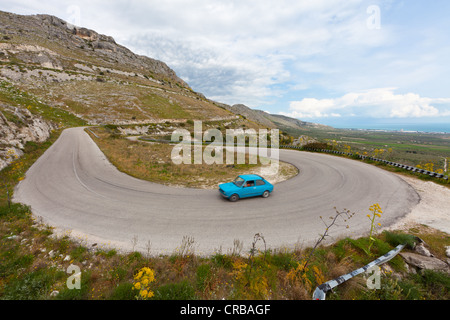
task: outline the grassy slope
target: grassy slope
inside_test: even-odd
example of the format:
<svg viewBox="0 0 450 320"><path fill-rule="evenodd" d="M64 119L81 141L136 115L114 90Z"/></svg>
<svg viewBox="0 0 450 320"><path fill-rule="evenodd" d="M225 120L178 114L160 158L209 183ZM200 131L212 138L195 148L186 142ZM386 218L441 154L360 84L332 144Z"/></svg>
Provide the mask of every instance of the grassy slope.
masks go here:
<svg viewBox="0 0 450 320"><path fill-rule="evenodd" d="M26 108L33 114L38 115L47 120L57 124L61 127L69 127L86 125L86 122L78 117L67 111L52 107L39 99L35 96L25 91L21 90L9 82L1 80L0 83L0 102L10 106L21 108ZM2 108L2 112L8 112Z"/></svg>
<svg viewBox="0 0 450 320"><path fill-rule="evenodd" d="M154 270L156 279L150 288L155 292L154 299L310 299L316 285L359 267L373 259L362 250L367 244L367 238L355 239L344 239L331 246L321 247L315 252L306 272L300 272L299 267L309 254L311 249L303 248L290 252L281 249L274 252L259 252L253 256L219 252L210 258L196 256L185 243L185 250L161 257L151 256L151 243L148 247L150 255L136 252L121 254L100 245L94 248L86 246L82 239L73 239L68 236L53 236L51 228L33 220L28 208L15 204L8 207L6 189L3 183L0 195L1 206L0 213L0 298L7 299L134 299L139 292L132 289L135 273L146 265ZM337 288L327 299L448 299L449 279L446 275L429 271L422 275L405 274L399 257L389 263L395 271L404 275L400 280L388 274L383 277L381 290L367 291L361 276ZM31 106L31 110L51 119L62 120L71 126L83 124L82 120L39 102L30 95L2 86L4 102L25 106ZM10 193L29 167L58 137L59 132L54 132L50 140L42 144L28 143L24 157L0 172L2 181L6 182ZM424 227L409 232L418 235L431 245L434 255L444 258L444 247L450 244L449 236ZM81 267L82 273L82 290L68 290L66 286L67 275L64 271L71 262ZM378 237L373 250L374 255L382 255L395 246L387 242L383 234ZM61 293L54 297L50 295L55 290ZM240 251L237 243L236 252ZM261 243L256 247L262 249Z"/></svg>
<svg viewBox="0 0 450 320"><path fill-rule="evenodd" d="M86 120L109 123L113 120L132 121L163 119L200 119L205 120L217 117L231 117L232 113L216 105L191 89L170 78L165 74L158 74L144 68L138 70L130 64L114 60L101 50L95 50L87 40L84 45L75 44L74 38L49 38L45 26L41 28L29 25L25 27L20 24L26 21L5 20L10 30L22 30L6 37L0 34L0 42L6 45L35 46L51 50L53 59L61 66L63 70L43 67L37 63L26 63L27 59L39 53L28 51L19 52L9 50L7 55L3 55L0 60L0 67L10 73L15 80L15 87L36 97L47 104L78 115ZM65 30L59 31L64 34Z"/></svg>
<svg viewBox="0 0 450 320"><path fill-rule="evenodd" d="M0 299L51 299L50 293L56 290L60 292L54 299L134 299L137 293L131 289L133 277L141 267L148 266L154 270L156 279L151 288L155 291L154 299L269 299L310 299L315 286L324 281L350 271L372 260L362 249L367 245L367 239L342 239L332 246L318 248L305 273L299 272L299 267L311 250L303 248L290 252L281 249L275 252L259 252L254 256L220 253L208 258L197 256L187 248L183 251L160 257L134 252L125 255L100 246L88 248L82 239L54 236L51 228L33 220L29 208L16 204L8 205L8 197L31 165L57 138L60 131L56 131L46 143L28 143L23 157L0 172ZM225 116L230 114L185 88L157 85L145 77L125 76L98 72L90 75L101 81L57 83L46 83L38 89L32 85L12 85L2 80L0 87L0 102L25 108L65 127L84 125L85 121L73 114L91 115L104 108L128 120L138 120L146 111L149 116L197 119L207 119L214 115ZM401 281L390 275L384 275L382 290L366 291L360 278L349 281L328 298L336 299L449 299L449 277L431 272L423 275L404 274ZM449 140L435 140L430 134L398 143L403 135L370 134L362 136L346 131L344 140L342 132L325 133L316 131L311 136L347 141L355 148L364 145L367 149L388 145L399 152L398 158L408 160L415 154L421 155L414 162L430 161L430 157L448 156ZM444 259L444 246L450 245L449 236L424 227L408 231L426 240L435 255ZM66 269L70 263L80 265L82 272L82 290L68 290L66 286ZM80 52L74 52L41 39L40 44L73 59L67 66L77 62L94 65L99 63L94 56L88 56L82 61L78 60ZM381 234L374 246L373 253L379 256L394 247ZM111 91L117 91L124 97L124 87L137 103L124 106ZM28 72L36 67L22 64L14 57L7 65ZM389 264L399 273L404 272L398 258ZM18 43L33 43L31 39L12 39ZM73 70L66 73L85 74ZM39 69L44 71L61 72L53 70ZM80 92L86 92L83 96L77 96ZM6 114L13 120L13 114Z"/></svg>
<svg viewBox="0 0 450 320"><path fill-rule="evenodd" d="M379 153L376 157L412 166L422 165L433 162L435 169L444 169L444 157L450 158L450 134L405 133L397 132L379 132L330 129L307 129L300 131L290 131L286 129L287 132L296 136L304 134L335 145L339 149L343 151L350 147L350 152L364 154L365 151L370 155L375 155L375 149L384 149L384 153ZM392 152L387 151L392 148Z"/></svg>
<svg viewBox="0 0 450 320"><path fill-rule="evenodd" d="M196 256L192 244L180 243L181 250L165 256L152 256L151 244L148 244L148 252L121 254L105 246L88 247L82 239L73 239L68 236L53 236L51 228L33 220L28 208L15 204L10 209L7 205L5 194L2 189L2 203L0 211L0 298L7 299L135 299L139 292L132 289L135 274L143 267L150 267L155 273L155 280L150 287L155 294L152 299L310 299L314 288L323 281L329 280L359 267L392 249L397 244L387 242L385 234L379 235L372 249L373 256L368 256L364 250L367 246L369 239L343 239L331 246L321 246L314 253L305 272L300 271L302 264L309 255L311 248L299 248L293 251L280 250L265 252L261 241L256 244L257 252L253 256L239 250L239 243L234 253L218 253L211 257ZM327 297L327 299L416 299L449 300L449 276L438 272L427 272L422 275L406 274L400 258L396 257L389 264L396 274L402 274L401 280L388 273L383 275L381 289L373 291L366 288L362 277L358 277L341 286ZM7 177L10 186L15 185L27 169L57 137L56 132L49 141L43 144L28 144L25 158L1 172L3 178ZM450 236L422 226L408 232L424 239L437 257L445 258L445 246L450 245ZM68 275L65 271L70 263L80 266L82 273L81 290L70 290L65 286ZM56 290L60 293L55 296L50 295Z"/></svg>
<svg viewBox="0 0 450 320"><path fill-rule="evenodd" d="M72 240L68 235L58 237L52 236L52 229L32 219L27 208L15 205L10 210L5 207L0 207L0 299L98 299L102 300L117 299L125 300L136 299L140 291L132 288L137 282L134 277L144 266L154 270L155 280L147 287L155 293L152 299L212 300L227 299L299 299L310 300L315 287L323 282L349 272L368 263L375 258L391 250L397 243L391 234L384 233L378 236L371 250L371 256L366 254L368 238L352 239L343 239L330 246L321 246L317 248L304 271L302 267L312 249L301 248L291 251L283 250L265 251L261 240L256 245L257 251L251 255L239 251L238 244L234 253L217 253L211 257L200 257L192 250L194 243L180 243L180 250L166 256L153 256L150 243L147 252L135 252L121 254L100 244L95 248L86 246L83 239ZM368 290L363 277L359 276L343 284L326 297L330 300L374 299L397 300L449 300L450 277L440 272L425 272L421 274L406 273L401 257L397 256L389 262L389 268L382 273L381 290ZM444 245L450 245L449 236L422 226L408 232L419 236L427 242L436 256L443 258ZM65 271L71 263L81 268L81 289L69 290L66 285L68 275ZM60 294L51 296L55 290Z"/></svg>
<svg viewBox="0 0 450 320"><path fill-rule="evenodd" d="M378 237L373 249L374 256L369 256L361 249L367 246L367 238L341 240L331 246L321 247L315 252L306 272L300 272L299 268L312 249L302 248L292 251L278 250L274 252L259 252L253 257L242 251L242 256L230 253L219 253L209 258L196 256L185 243L185 250L176 252L170 255L156 257L151 255L151 243L148 247L150 255L136 252L121 254L100 245L94 248L86 246L82 239L73 239L68 236L53 236L51 228L33 220L29 209L16 204L9 208L7 203L6 190L3 185L0 196L1 203L0 258L0 298L9 299L134 299L139 292L132 289L135 273L146 265L154 270L156 279L150 288L155 292L154 299L310 299L316 285L359 267L393 248L395 244L387 243L384 233ZM390 273L383 276L382 290L366 291L363 278L359 277L344 284L326 298L335 299L448 299L449 279L446 275L434 272L427 272L422 275L405 274L399 257L389 263L397 273L404 274L400 281ZM24 157L9 167L0 172L2 181L6 181L10 191L23 176L27 169L58 137L59 132L55 132L49 141L42 144L29 143ZM408 232L417 235L429 243L435 256L444 258L445 245L450 245L449 236L421 226ZM8 102L28 105L45 116L60 118L51 107L42 104L25 94L3 88L9 95ZM82 269L82 290L68 290L66 286L67 275L64 271L72 262ZM71 125L78 125L84 122L67 113L62 113ZM50 294L55 290L61 293L53 298ZM259 242L257 248L263 249ZM236 252L240 251L237 243Z"/></svg>
<svg viewBox="0 0 450 320"><path fill-rule="evenodd" d="M239 174L258 173L265 167L270 167L270 165L262 165L258 157L255 164L250 164L248 154L245 158L245 163L240 164L228 165L225 162L226 157L232 155L236 158L236 154L223 155L224 164L188 164L178 165L174 164L171 158L171 153L174 145L163 143L151 143L140 141L131 141L121 136L109 127L96 127L86 131L96 143L112 164L118 168L119 170L137 178L162 184L195 188L216 188L219 183L227 182L232 180ZM279 176L275 177L269 176L265 177L270 181L273 179L281 179L285 180L298 174L298 169L287 163L281 162ZM158 127L163 127L172 128L172 124L162 124ZM215 122L216 126L220 128L221 122ZM194 157L192 154L191 158L193 162Z"/></svg>

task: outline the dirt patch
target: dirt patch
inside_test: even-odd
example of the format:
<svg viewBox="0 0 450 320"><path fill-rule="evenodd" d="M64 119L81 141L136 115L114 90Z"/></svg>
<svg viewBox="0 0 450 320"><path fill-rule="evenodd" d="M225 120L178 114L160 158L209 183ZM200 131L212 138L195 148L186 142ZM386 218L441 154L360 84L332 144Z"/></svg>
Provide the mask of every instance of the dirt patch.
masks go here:
<svg viewBox="0 0 450 320"><path fill-rule="evenodd" d="M170 144L138 140L138 137L123 137L109 133L105 129L93 128L86 131L96 143L112 164L116 166L120 171L137 178L175 187L183 187L203 189L216 189L220 183L230 182L239 174L259 174L273 184L284 181L297 175L299 170L294 166L279 160L278 165L272 162L261 164L261 159L257 158L257 164L250 164L249 155L245 155L245 160L243 164L209 164L204 163L198 164L182 164L178 165L174 163L172 153L174 145ZM91 133L95 130L95 136Z"/></svg>
<svg viewBox="0 0 450 320"><path fill-rule="evenodd" d="M444 232L450 234L450 208L449 204L450 194L450 189L430 181L424 181L410 177L398 175L415 189L419 195L421 199L419 203L409 214L393 225L388 228L391 229L399 229L406 230L413 227L418 224L426 225L433 228Z"/></svg>
<svg viewBox="0 0 450 320"><path fill-rule="evenodd" d="M279 160L279 166L277 170L275 167L269 166L264 166L259 168L253 172L262 176L268 181L273 184L279 183L289 179L297 175L299 172L298 168L291 164Z"/></svg>

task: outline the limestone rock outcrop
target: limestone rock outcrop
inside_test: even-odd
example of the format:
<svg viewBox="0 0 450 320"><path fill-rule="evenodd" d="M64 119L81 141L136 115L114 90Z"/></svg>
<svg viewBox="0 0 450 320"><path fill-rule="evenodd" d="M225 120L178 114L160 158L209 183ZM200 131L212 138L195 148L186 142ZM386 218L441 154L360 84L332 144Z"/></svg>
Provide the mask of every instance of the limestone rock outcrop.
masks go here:
<svg viewBox="0 0 450 320"><path fill-rule="evenodd" d="M0 108L0 171L15 160L19 158L24 154L23 150L27 142L42 142L47 140L52 132L56 127L55 125L48 121L43 120L40 116L33 115L29 110L25 109L1 105L3 112Z"/></svg>

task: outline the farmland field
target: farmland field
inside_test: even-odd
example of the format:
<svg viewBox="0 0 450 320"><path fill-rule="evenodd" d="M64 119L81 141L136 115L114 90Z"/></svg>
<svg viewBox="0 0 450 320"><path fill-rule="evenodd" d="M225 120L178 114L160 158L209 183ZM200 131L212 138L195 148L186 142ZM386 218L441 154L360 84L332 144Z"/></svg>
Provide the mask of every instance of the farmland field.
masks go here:
<svg viewBox="0 0 450 320"><path fill-rule="evenodd" d="M349 130L329 128L325 129L309 129L293 131L286 128L285 131L293 136L306 135L310 136L334 146L337 149L349 151L353 153L366 154L391 161L413 166L421 165L432 164L434 170L445 170L445 159L450 158L450 134L428 133L400 132L360 130Z"/></svg>

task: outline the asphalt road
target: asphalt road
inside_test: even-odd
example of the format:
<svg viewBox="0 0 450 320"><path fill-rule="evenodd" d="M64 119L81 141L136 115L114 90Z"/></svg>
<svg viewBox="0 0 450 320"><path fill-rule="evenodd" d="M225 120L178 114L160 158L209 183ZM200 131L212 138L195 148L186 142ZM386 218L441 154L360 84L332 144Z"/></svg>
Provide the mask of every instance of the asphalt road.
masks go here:
<svg viewBox="0 0 450 320"><path fill-rule="evenodd" d="M126 250L132 249L145 251L150 241L152 254L171 254L181 247L183 237L189 237L194 240L193 248L197 254L227 253L233 246L234 240L240 240L244 245L244 252L249 249L256 233L262 233L268 248L292 247L296 245L311 245L326 228L319 216L326 218L335 214L335 209L348 209L356 213L350 220L332 228L330 241L345 236L357 236L367 233L371 227L367 215L372 204L379 203L384 212L378 221L384 226L388 226L411 211L420 200L418 195L412 187L394 174L361 162L328 155L287 150L280 150L280 159L299 167L300 173L295 177L275 185L275 190L269 198L251 198L232 203L222 198L217 190L206 190L169 187L137 179L120 172L109 162L82 127L64 130L59 138L30 169L15 190L14 201L31 205L34 216L41 216L44 222L61 230L71 230L73 237L83 237L89 243L93 242Z"/></svg>

